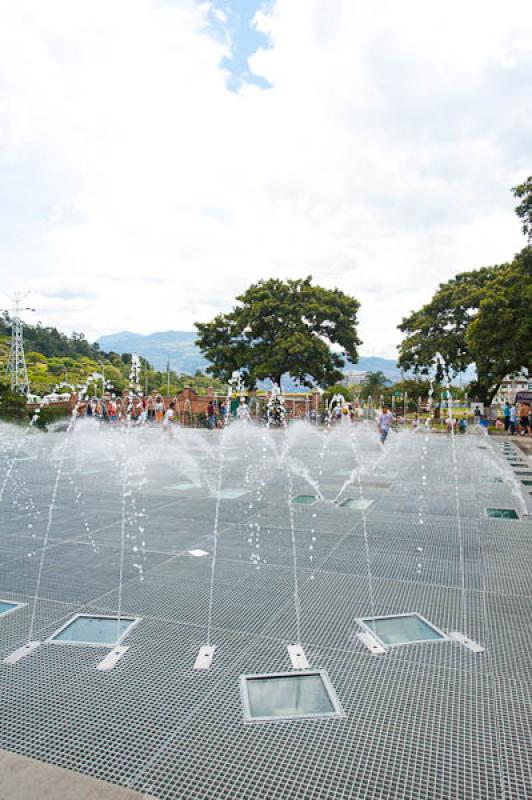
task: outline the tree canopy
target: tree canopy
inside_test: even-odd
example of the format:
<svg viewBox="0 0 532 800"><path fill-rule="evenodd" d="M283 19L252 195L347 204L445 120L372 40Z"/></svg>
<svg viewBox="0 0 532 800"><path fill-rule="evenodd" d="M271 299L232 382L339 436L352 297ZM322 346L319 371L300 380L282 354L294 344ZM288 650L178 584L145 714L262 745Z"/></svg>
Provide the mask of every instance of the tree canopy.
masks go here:
<svg viewBox="0 0 532 800"><path fill-rule="evenodd" d="M469 387L481 402L490 403L504 377L529 367L532 359L532 247L528 246L507 263L463 273L440 286L430 302L404 319L398 327L406 335L399 348L399 365L418 374L428 374L438 353L444 358L450 376L464 370L471 365L475 366L478 378ZM523 233L532 241L532 175L524 183L513 188L514 195L522 201L515 210L523 225Z"/></svg>
<svg viewBox="0 0 532 800"><path fill-rule="evenodd" d="M358 358L357 314L360 304L356 299L337 289L330 290L313 284L310 276L304 279L282 281L278 279L262 280L250 286L243 294L236 298L239 304L229 313L219 314L209 323L195 323L198 331L197 344L206 358L213 363L206 370L222 380L228 380L235 369L242 369L248 387L253 387L258 380L271 379L280 384L282 373L288 373L305 385L331 386L343 378L341 370L347 359L355 363Z"/></svg>
<svg viewBox="0 0 532 800"><path fill-rule="evenodd" d="M370 396L374 399L378 399L381 393L382 395L385 389L391 385L391 381L388 380L382 371L378 370L367 374L363 385L360 392L360 396L364 399L366 399Z"/></svg>
<svg viewBox="0 0 532 800"><path fill-rule="evenodd" d="M532 362L532 248L528 247L518 254L511 263L501 266L490 282L480 302L478 313L470 325L467 334L467 344L474 357L478 375L493 375L493 381L498 383L506 375L520 371L524 367L529 368Z"/></svg>
<svg viewBox="0 0 532 800"><path fill-rule="evenodd" d="M512 262L461 274L440 286L430 302L403 320L398 328L406 335L399 349L399 364L405 369L411 369L417 374L428 374L438 353L443 357L449 371L455 374L472 365L476 368L477 378L470 388L481 402L489 403L506 375L517 372L532 361L532 319L530 311L532 299L532 248L525 248Z"/></svg>
<svg viewBox="0 0 532 800"><path fill-rule="evenodd" d="M532 176L529 176L524 183L513 187L512 191L515 197L522 201L515 209L516 213L522 222L522 231L528 238L529 245L532 245Z"/></svg>

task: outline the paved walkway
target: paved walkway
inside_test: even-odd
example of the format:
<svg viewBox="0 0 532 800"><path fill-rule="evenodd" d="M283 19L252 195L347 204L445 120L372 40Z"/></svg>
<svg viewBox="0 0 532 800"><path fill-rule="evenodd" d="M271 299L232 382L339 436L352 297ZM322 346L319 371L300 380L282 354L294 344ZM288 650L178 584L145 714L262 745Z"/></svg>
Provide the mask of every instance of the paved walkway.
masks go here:
<svg viewBox="0 0 532 800"><path fill-rule="evenodd" d="M146 795L126 789L52 765L4 751L0 751L0 800L154 800Z"/></svg>

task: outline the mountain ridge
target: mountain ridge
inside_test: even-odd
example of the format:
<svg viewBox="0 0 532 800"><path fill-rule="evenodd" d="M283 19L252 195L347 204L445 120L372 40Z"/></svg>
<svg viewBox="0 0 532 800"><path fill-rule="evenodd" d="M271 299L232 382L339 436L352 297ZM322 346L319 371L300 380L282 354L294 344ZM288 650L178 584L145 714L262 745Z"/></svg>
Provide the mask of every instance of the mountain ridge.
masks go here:
<svg viewBox="0 0 532 800"><path fill-rule="evenodd" d="M98 337L97 342L102 351L124 353L135 352L149 361L156 369L165 370L169 361L171 368L180 373L194 374L198 369L204 371L209 364L195 344L197 333L193 331L184 331L169 330L154 332L150 334L140 334L130 331L123 331ZM394 382L400 380L401 371L397 366L395 360L374 356L361 356L356 364L347 363L344 372L357 371L382 371L388 379Z"/></svg>

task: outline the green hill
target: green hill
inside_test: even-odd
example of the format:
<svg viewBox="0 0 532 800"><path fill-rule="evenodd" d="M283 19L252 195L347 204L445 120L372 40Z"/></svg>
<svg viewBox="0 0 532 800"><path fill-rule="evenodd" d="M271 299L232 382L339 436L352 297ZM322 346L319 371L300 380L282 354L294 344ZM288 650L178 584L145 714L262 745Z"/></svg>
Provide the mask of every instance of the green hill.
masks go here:
<svg viewBox="0 0 532 800"><path fill-rule="evenodd" d="M102 373L117 394L128 387L132 351L122 353L101 351L99 344L91 344L78 332L68 336L52 327L34 326L27 325L24 329L25 350L31 393L41 395L49 393L59 384L63 382L76 386L83 384L91 373ZM216 389L222 390L221 384L209 377L199 374L190 374L172 369L169 374L169 387L171 395L189 384L199 392L206 392L209 385L214 385ZM168 389L168 375L166 371L154 369L146 359L141 357L143 369L141 377L142 389L152 393L166 393ZM9 316L5 313L0 319L0 380L5 378L11 339L11 326ZM101 393L101 383L98 388Z"/></svg>

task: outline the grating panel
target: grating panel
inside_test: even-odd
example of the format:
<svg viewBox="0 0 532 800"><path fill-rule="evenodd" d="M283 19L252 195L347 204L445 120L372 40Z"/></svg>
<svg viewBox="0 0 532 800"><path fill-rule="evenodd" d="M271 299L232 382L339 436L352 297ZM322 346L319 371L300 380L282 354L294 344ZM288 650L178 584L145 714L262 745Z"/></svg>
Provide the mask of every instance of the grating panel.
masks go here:
<svg viewBox="0 0 532 800"><path fill-rule="evenodd" d="M508 479L509 467L489 438L480 450L473 435L456 440L458 483L454 483L451 440L443 436L393 434L382 451L371 428L359 425L330 431L293 426L286 432L231 425L223 435L226 449L222 487L247 492L219 503L210 640L217 647L209 670L193 670L200 647L206 646L216 513L215 482L220 432L180 431L163 451L156 431L131 431L125 519L121 517L120 431L73 436L38 580L60 434L32 437L30 459L17 463L0 509L0 598L26 605L0 619L2 658L27 642L32 623L34 639L45 640L77 614L143 617L127 638L128 650L109 671L98 670L110 647L40 647L15 665L0 664L4 703L0 724L0 746L169 800L188 798L360 800L479 800L527 800L530 795L530 718L532 674L532 595L528 565L532 554L532 526L521 503L531 503ZM312 668L327 671L346 716L335 720L315 719L261 726L243 725L239 689L240 675L284 672L292 667L286 647L299 641ZM357 638L356 618L399 614L413 608L442 631L460 631L486 648L481 657L448 640L433 648L418 643L374 657ZM289 508L287 470L292 469L293 493L324 497L314 505ZM487 508L518 508L521 520L489 519ZM346 496L372 503L363 512L336 506ZM15 433L0 437L4 460L11 455ZM192 558L187 551L207 551L207 557ZM362 464L361 487L355 474ZM175 489L180 481L194 488Z"/></svg>

